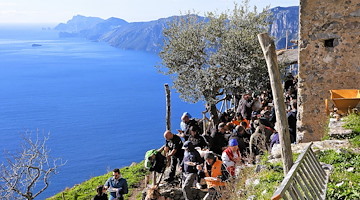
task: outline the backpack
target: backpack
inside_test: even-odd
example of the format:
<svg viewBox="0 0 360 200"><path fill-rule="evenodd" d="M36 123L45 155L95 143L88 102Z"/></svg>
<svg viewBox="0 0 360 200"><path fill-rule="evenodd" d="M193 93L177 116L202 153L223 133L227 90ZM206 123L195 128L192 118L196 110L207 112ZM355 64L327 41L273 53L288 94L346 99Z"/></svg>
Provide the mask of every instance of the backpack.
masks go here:
<svg viewBox="0 0 360 200"><path fill-rule="evenodd" d="M166 157L161 154L158 150L153 149L148 151L147 151L145 155L145 160L144 164L146 169L160 173L163 173L165 169L166 165ZM155 155L155 158L152 158L153 155Z"/></svg>
<svg viewBox="0 0 360 200"><path fill-rule="evenodd" d="M157 150L153 149L148 151L147 151L145 155L145 162L144 164L146 169L148 169L152 168L154 163L155 163L154 160L151 159L152 156L157 154L158 152Z"/></svg>

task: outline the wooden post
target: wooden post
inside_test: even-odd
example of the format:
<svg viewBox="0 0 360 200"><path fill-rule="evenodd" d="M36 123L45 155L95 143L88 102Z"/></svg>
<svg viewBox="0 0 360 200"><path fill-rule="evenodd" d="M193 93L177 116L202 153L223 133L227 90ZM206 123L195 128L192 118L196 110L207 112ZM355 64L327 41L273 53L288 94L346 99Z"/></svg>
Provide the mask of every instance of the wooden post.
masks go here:
<svg viewBox="0 0 360 200"><path fill-rule="evenodd" d="M281 148L281 152L285 176L293 164L293 162L291 146L289 130L288 122L285 109L284 93L280 78L280 72L278 66L277 59L277 55L276 55L274 42L267 33L258 34L258 38L265 57L268 69L272 91L275 110L277 122L277 129L278 129Z"/></svg>
<svg viewBox="0 0 360 200"><path fill-rule="evenodd" d="M171 130L171 106L170 91L169 86L168 84L164 84L166 95L166 130Z"/></svg>
<svg viewBox="0 0 360 200"><path fill-rule="evenodd" d="M207 128L206 124L208 123L206 119L206 111L204 112L202 112L203 118L203 133L202 133L205 137L206 132L206 128Z"/></svg>
<svg viewBox="0 0 360 200"><path fill-rule="evenodd" d="M154 170L152 175L153 175L152 179L153 177L153 181L152 185L155 186L156 184L156 172Z"/></svg>
<svg viewBox="0 0 360 200"><path fill-rule="evenodd" d="M288 48L288 30L286 30L286 36L285 49L286 51Z"/></svg>

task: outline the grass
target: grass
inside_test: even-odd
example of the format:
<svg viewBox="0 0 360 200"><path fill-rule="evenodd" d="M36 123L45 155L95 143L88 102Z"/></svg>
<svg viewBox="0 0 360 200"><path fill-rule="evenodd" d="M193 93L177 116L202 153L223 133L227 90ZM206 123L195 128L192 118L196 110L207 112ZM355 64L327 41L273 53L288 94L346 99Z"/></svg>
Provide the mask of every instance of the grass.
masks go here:
<svg viewBox="0 0 360 200"><path fill-rule="evenodd" d="M360 153L355 153L350 150L344 150L340 151L328 150L319 153L318 157L319 157L321 162L331 164L334 168L330 176L329 182L327 186L327 195L326 199L339 199L343 200L360 199Z"/></svg>
<svg viewBox="0 0 360 200"><path fill-rule="evenodd" d="M96 192L95 190L98 185L103 185L108 178L112 176L112 171L104 175L92 178L89 180L82 183L71 188L68 188L52 197L48 198L48 200L64 200L62 199L71 200L88 200L95 196ZM133 190L137 187L139 187L139 183L143 180L145 176L148 172L144 167L144 162L137 163L138 164L120 169L122 177L126 179L129 187L129 194L125 195L125 200L131 195Z"/></svg>
<svg viewBox="0 0 360 200"><path fill-rule="evenodd" d="M360 199L360 153L356 153L349 149L345 149L338 152L333 150L320 151L316 154L319 160L324 163L331 164L334 168L334 169L330 176L329 180L326 199L335 200L341 200ZM250 197L261 200L270 199L284 178L282 164L281 162L273 163L268 162L267 156L263 156L260 163L266 167L258 173L255 173L255 167L247 168L243 169L237 184L237 189L232 191L234 199L247 199ZM246 179L251 179L253 183L257 179L259 180L259 184L245 184ZM293 154L294 162L300 154ZM357 141L359 141L360 137L357 137Z"/></svg>
<svg viewBox="0 0 360 200"><path fill-rule="evenodd" d="M246 199L250 198L255 197L260 200L270 199L279 184L280 184L284 177L283 169L280 162L274 163L268 163L268 158L267 160L268 154L262 156L261 160L261 164L264 168L260 170L257 174L255 171L255 167L246 167L241 170L239 178L235 180L236 184L234 188L230 188L231 198L229 199Z"/></svg>
<svg viewBox="0 0 360 200"><path fill-rule="evenodd" d="M343 122L344 120L345 122L344 128L350 129L354 132L359 134L360 132L360 115L356 114L352 113L354 114L351 114L343 118Z"/></svg>

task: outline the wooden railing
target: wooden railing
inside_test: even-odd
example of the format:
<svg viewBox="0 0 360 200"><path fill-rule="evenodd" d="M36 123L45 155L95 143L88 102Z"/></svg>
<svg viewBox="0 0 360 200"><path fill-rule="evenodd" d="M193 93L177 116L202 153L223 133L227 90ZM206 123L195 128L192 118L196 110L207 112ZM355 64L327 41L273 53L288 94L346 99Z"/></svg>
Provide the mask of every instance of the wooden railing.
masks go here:
<svg viewBox="0 0 360 200"><path fill-rule="evenodd" d="M311 142L306 148L300 155L276 191L271 199L273 200L286 199L314 200L319 199L324 200L326 196L327 183L329 177L329 173L326 173L315 156L311 148L312 144Z"/></svg>

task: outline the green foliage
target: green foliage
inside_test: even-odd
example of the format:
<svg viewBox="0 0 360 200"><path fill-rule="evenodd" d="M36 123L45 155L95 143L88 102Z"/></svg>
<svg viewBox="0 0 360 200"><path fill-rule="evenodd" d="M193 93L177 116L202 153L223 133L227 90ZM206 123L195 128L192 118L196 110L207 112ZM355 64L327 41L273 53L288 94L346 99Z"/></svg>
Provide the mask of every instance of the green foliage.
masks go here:
<svg viewBox="0 0 360 200"><path fill-rule="evenodd" d="M328 117L325 124L324 131L324 136L322 137L322 141L327 140L331 139L330 138L330 134L329 136L330 129L329 125L330 121L330 117Z"/></svg>
<svg viewBox="0 0 360 200"><path fill-rule="evenodd" d="M174 85L173 85L180 94L181 98L189 102L197 102L203 100L211 104L216 103L220 96L226 94L238 93L245 90L250 90L262 88L268 83L268 77L265 62L262 51L257 38L258 34L264 32L267 25L266 18L268 15L265 9L262 13L258 13L256 9L250 10L248 5L248 1L244 1L242 6L235 5L234 10L218 14L210 12L203 18L191 13L176 19L163 31L165 37L164 46L160 54L162 61L162 65L157 68L164 74L172 77Z"/></svg>
<svg viewBox="0 0 360 200"><path fill-rule="evenodd" d="M356 133L360 133L360 115L356 114L352 113L354 114L351 114L343 118L343 122L344 121L346 122L344 126L344 128L350 129L352 130Z"/></svg>
<svg viewBox="0 0 360 200"><path fill-rule="evenodd" d="M347 149L342 149L339 154L333 150L319 151L317 156L321 162L331 164L334 168L330 176L328 185L327 186L327 195L326 199L340 200L360 199L360 154ZM242 191L239 193L233 194L239 199L245 199L255 195L256 199L270 199L273 194L284 178L282 164L281 162L273 163L269 163L266 154L260 161L261 165L265 165L266 169L261 170L259 173L255 173L254 168L245 168L238 182L239 182L237 191ZM245 185L245 180L247 179L255 180L259 178L260 183L256 185L255 184ZM294 160L296 160L299 154L294 154Z"/></svg>
<svg viewBox="0 0 360 200"><path fill-rule="evenodd" d="M353 147L354 146L355 148L359 148L360 146L360 135L356 135L355 137L349 140Z"/></svg>
<svg viewBox="0 0 360 200"><path fill-rule="evenodd" d="M356 199L360 199L360 154L347 150L341 150L340 153L333 150L326 151L320 152L318 156L321 162L333 165L334 169L330 176L327 192L327 199L341 199L345 200Z"/></svg>
<svg viewBox="0 0 360 200"><path fill-rule="evenodd" d="M241 170L240 176L237 181L237 186L238 188L234 190L233 199L247 199L252 196L256 196L255 200L256 199L271 199L272 194L274 193L278 185L280 184L284 177L283 169L280 162L273 163L269 163L268 160L267 155L263 155L260 162L265 168L258 173L255 172L255 167L248 167ZM256 180L258 180L260 184L255 184Z"/></svg>
<svg viewBox="0 0 360 200"><path fill-rule="evenodd" d="M92 197L96 195L96 191L95 190L98 185L103 185L108 178L112 176L112 171L104 175L92 178L91 179L73 187L74 188L68 188L52 197L47 199L52 200L62 200L64 194L65 199L70 200L74 199L81 200L88 200L92 198ZM125 195L125 199L128 199L132 192L135 187L137 187L140 182L148 172L144 167L144 161L133 166L127 167L120 169L122 177L126 179L129 187L129 194Z"/></svg>

